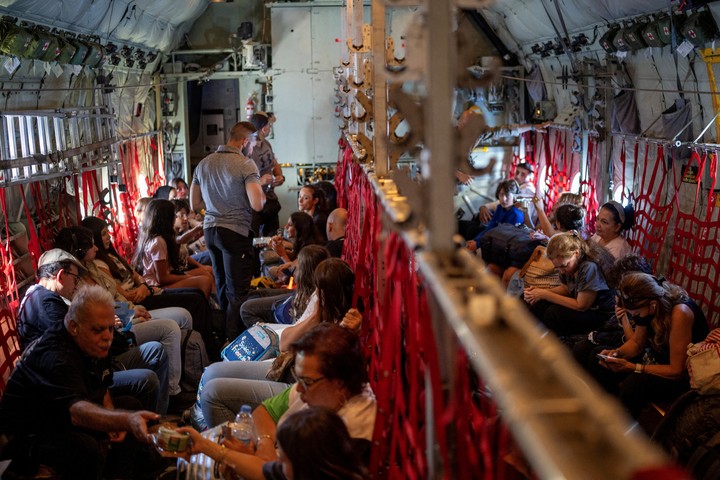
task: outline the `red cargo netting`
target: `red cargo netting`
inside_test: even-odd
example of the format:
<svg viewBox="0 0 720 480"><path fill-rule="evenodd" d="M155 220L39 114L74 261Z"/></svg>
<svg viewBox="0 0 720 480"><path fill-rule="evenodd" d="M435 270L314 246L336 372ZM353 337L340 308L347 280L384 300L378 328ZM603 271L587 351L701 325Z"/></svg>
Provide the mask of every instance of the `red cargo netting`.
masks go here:
<svg viewBox="0 0 720 480"><path fill-rule="evenodd" d="M357 293L365 304L363 335L368 356L370 380L378 401L378 411L374 434L370 468L374 478L405 479L424 479L430 476L427 439L428 418L432 419L435 436L435 449L445 470L442 479L485 479L508 478L508 463L503 460L509 450L508 432L500 423L496 409L488 398L477 396L484 389L479 385L464 356L460 357L454 395L443 390L434 331L422 281L418 276L413 254L397 234L382 231L378 204L371 184L361 166L353 162L352 153L347 147L339 157L336 181L339 203L347 205L348 223L343 256L355 271ZM454 455L449 451L446 431L454 431ZM379 247L381 237L384 243L381 260ZM433 398L432 407L427 406L427 398Z"/></svg>
<svg viewBox="0 0 720 480"><path fill-rule="evenodd" d="M554 139L552 151L550 148L550 131L543 136L542 149L542 153L544 184L545 192L544 190L543 201L546 211L550 211L561 193L569 191L571 187L572 177L579 169L579 163L575 161L577 156L573 154L567 143L567 135L572 132L555 130L553 132Z"/></svg>
<svg viewBox="0 0 720 480"><path fill-rule="evenodd" d="M690 213L678 208L668 276L674 282L684 287L692 298L701 305L712 328L720 325L720 301L718 301L718 288L720 277L720 261L717 256L720 249L720 240L717 235L720 218L718 204L718 195L714 192L717 172L717 152L707 153L702 157L695 151L683 174L684 178L691 167L697 164L695 203ZM707 170L710 180L709 188L703 189L702 180Z"/></svg>
<svg viewBox="0 0 720 480"><path fill-rule="evenodd" d="M635 213L635 225L629 234L628 241L635 251L646 258L655 271L671 219L675 210L676 188L674 184L674 174L671 162L670 169L665 161L664 149L662 145L652 146L646 142L642 162L639 155L640 147L639 141L634 148L634 163L633 184L629 194L625 194L629 189L625 182L626 160L624 146L621 158L623 169L623 196L634 205ZM650 156L651 148L655 148L655 159Z"/></svg>

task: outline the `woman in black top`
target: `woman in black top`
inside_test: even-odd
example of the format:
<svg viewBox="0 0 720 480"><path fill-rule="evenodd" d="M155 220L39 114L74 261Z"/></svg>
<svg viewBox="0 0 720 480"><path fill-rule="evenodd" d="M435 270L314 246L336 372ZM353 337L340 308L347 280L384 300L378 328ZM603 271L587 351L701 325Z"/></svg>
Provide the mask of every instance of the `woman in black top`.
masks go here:
<svg viewBox="0 0 720 480"><path fill-rule="evenodd" d="M605 388L619 395L623 404L627 406L633 416L637 416L646 404L656 401L671 401L689 389L689 384L686 365L687 357L686 349L688 344L702 341L707 335L709 330L705 315L695 302L689 298L686 291L677 285L667 282L664 278L642 273L634 273L624 276L618 291L618 298L625 312L635 323L635 334L618 349L604 349L599 352L603 357L599 358L597 366L591 366L591 371Z"/></svg>

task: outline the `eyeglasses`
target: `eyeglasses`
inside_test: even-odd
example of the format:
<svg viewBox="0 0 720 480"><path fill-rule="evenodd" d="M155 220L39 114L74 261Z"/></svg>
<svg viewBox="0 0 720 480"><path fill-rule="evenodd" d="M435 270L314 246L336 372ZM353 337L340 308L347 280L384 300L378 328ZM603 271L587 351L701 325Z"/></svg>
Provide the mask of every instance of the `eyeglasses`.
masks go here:
<svg viewBox="0 0 720 480"><path fill-rule="evenodd" d="M81 276L77 274L71 272L65 271L64 272L64 273L71 276L75 278L76 283L80 282L81 278Z"/></svg>
<svg viewBox="0 0 720 480"><path fill-rule="evenodd" d="M305 391L309 390L312 386L327 378L324 376L313 379L310 378L297 376L296 372L292 368L291 370L292 374L297 383L298 383L302 386Z"/></svg>

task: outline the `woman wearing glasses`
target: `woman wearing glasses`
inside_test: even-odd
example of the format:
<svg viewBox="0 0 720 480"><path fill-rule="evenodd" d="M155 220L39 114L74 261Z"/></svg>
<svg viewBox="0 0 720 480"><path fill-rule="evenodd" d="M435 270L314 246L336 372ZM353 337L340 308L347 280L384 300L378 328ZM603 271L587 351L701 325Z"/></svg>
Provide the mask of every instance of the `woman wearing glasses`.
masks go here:
<svg viewBox="0 0 720 480"><path fill-rule="evenodd" d="M584 334L599 327L614 314L614 299L611 290L605 281L605 273L612 267L613 259L607 251L591 242L586 242L575 231L557 234L550 239L545 253L560 275L560 285L550 289L543 289L536 287L527 287L524 292L524 299L530 306L532 313L550 329L559 335Z"/></svg>
<svg viewBox="0 0 720 480"><path fill-rule="evenodd" d="M283 374L277 382L268 381L266 376L272 367L272 362L263 361L259 362L219 362L211 364L203 373L199 398L194 409L198 427L217 425L225 421L232 420L243 404L258 405L261 401L285 389L293 380L291 376ZM280 352L289 352L292 344L317 325L327 323L338 324L356 334L362 324L362 316L357 309L351 308L353 295L354 275L347 263L338 258L330 258L319 262L312 275L306 276L305 271L301 272L298 282L305 282L312 279L314 286L310 291L311 295L303 301L305 309L293 325L283 329L280 336ZM303 250L300 255L304 257L315 249L327 250L321 247L314 247L309 251ZM312 266L314 262L303 261L303 268ZM201 408L204 426L196 412Z"/></svg>
<svg viewBox="0 0 720 480"><path fill-rule="evenodd" d="M701 309L688 295L686 291L677 285L667 282L664 278L642 273L632 273L624 277L618 290L618 297L626 314L635 324L635 335L617 349L602 349L597 365L591 366L592 375L610 392L619 395L620 399L634 417L638 417L644 405L656 401L671 401L689 389L686 365L687 356L686 349L688 344L702 341L709 332L707 321Z"/></svg>
<svg viewBox="0 0 720 480"><path fill-rule="evenodd" d="M221 442L225 448L207 444L193 428L181 428L180 432L189 432L195 445L207 445L201 452L248 478L264 478L250 475L246 468L250 463L257 464L277 461L276 441L278 430L290 415L310 407L323 407L337 414L344 422L352 439L365 440L356 442L360 450L369 449L374 426L377 406L374 395L367 382L367 372L364 358L358 336L347 329L331 323L322 323L305 334L290 346L295 356L294 375L298 381L279 394L264 401L252 414L258 436L255 446L245 447L239 442L227 437Z"/></svg>

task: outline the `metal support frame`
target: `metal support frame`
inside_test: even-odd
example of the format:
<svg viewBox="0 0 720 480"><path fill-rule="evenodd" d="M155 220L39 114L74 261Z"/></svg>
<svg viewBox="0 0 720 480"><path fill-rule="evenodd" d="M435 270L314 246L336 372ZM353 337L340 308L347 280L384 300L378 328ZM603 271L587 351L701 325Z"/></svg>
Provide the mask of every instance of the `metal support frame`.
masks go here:
<svg viewBox="0 0 720 480"><path fill-rule="evenodd" d="M484 266L478 258L453 246L451 235L455 230L451 193L454 189L453 170L456 147L451 122L451 99L456 80L456 41L452 28L453 0L426 0L422 14L432 20L424 24L426 64L422 68L427 93L417 111L423 113L424 147L419 159L423 180L410 195L403 195L394 181L376 174L387 159L376 152L365 152L354 135L345 135L356 157L374 157L375 164L366 164L365 169L385 214L384 227L398 231L407 245L413 249L430 295L434 329L438 345L445 391L453 392L454 353L458 347L465 349L475 369L486 383L516 441L540 478L583 478L588 479L627 478L644 469L665 467L669 462L662 452L643 435L632 429L629 419L615 400L600 390L574 362L563 345L540 327L518 300L507 297L497 278L485 272ZM432 420L427 421L429 478L453 477L453 465L442 465L436 453ZM378 67L384 54L384 36L373 40L375 73L372 79L384 81ZM378 125L378 113L386 109L381 100L374 97L375 133L387 127ZM373 4L373 14L383 11L375 3L388 7L407 3L377 0ZM448 445L450 455L463 455ZM413 198L418 192L425 201L419 202ZM375 83L374 94L383 88Z"/></svg>

